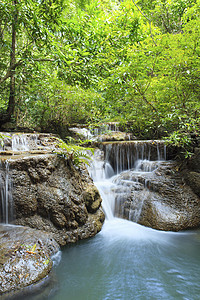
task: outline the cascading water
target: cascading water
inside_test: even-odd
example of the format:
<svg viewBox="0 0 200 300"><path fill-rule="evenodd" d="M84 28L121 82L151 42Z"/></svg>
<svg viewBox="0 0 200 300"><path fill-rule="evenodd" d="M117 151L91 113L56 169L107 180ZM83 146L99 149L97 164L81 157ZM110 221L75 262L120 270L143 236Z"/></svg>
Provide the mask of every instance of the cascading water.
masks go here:
<svg viewBox="0 0 200 300"><path fill-rule="evenodd" d="M27 140L27 136L22 134L18 135L13 135L12 138L12 151L29 151L29 148Z"/></svg>
<svg viewBox="0 0 200 300"><path fill-rule="evenodd" d="M12 222L14 217L13 208L12 189L12 183L10 175L9 166L9 165L8 161L2 162L0 160L0 223L4 223L7 224Z"/></svg>
<svg viewBox="0 0 200 300"><path fill-rule="evenodd" d="M148 178L142 176L156 172L158 165L164 163L159 159L164 159L164 149L156 146L156 153L154 157L150 148L151 162L149 158L138 142L133 153L129 147L129 155L124 155L122 150L118 148L122 152L120 157L122 165L126 158L133 169L127 170L125 161L122 168L112 164L113 160L107 160L113 156L117 157L117 152L112 153L113 147L109 145L110 154L107 153L103 156L99 149L95 154L94 160L89 171L103 199L103 208L107 217L101 232L93 238L73 246L68 246L63 249L61 263L56 269L59 285L55 294L49 299L58 300L74 299L92 300L125 299L123 300L136 299L140 300L147 299L162 300L186 299L199 299L200 254L199 250L200 244L200 232L184 232L180 233L157 231L123 219L116 218L118 205L127 213L126 206L120 206L119 200L130 196L134 205L130 211L128 218L136 222L141 212L143 203L150 194Z"/></svg>
<svg viewBox="0 0 200 300"><path fill-rule="evenodd" d="M102 152L98 149L95 153L93 160L89 169L90 174L94 181L94 182L98 189L100 193L103 200L103 201L102 205L107 218L111 220L114 216L114 203L115 201L114 194L112 191L112 182L108 179L113 177L114 173L114 171L110 164L102 159ZM115 186L114 183L113 186Z"/></svg>
<svg viewBox="0 0 200 300"><path fill-rule="evenodd" d="M109 133L115 132L119 132L119 130L118 123L113 122L109 123L102 124L98 127L92 128L89 129L90 134L89 138L93 139L94 138L98 136L103 135ZM101 138L98 139L101 140Z"/></svg>
<svg viewBox="0 0 200 300"><path fill-rule="evenodd" d="M115 172L118 174L124 170L127 170L135 167L139 160L146 162L151 161L157 161L166 160L166 147L162 141L129 141L125 142L115 142L111 143L107 142L103 143L102 149L104 152L105 161L109 162L112 166Z"/></svg>
<svg viewBox="0 0 200 300"><path fill-rule="evenodd" d="M113 218L115 216L138 222L142 209L144 201L149 197L150 193L148 186L148 178L146 179L141 178L145 173L149 174L156 170L160 163L166 159L166 147L162 142L154 141L145 142L141 141L133 141L135 142L117 143L104 143L104 155L100 155L99 149L94 158L92 166L89 171L91 176L93 179L95 184L99 190L103 200L103 208L108 219ZM130 202L126 202L128 198Z"/></svg>

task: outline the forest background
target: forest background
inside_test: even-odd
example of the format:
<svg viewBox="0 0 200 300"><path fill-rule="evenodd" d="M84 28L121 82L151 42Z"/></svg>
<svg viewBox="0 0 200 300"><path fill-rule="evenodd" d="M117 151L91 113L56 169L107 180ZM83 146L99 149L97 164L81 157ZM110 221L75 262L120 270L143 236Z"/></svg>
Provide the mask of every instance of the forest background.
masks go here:
<svg viewBox="0 0 200 300"><path fill-rule="evenodd" d="M151 0L126 0L122 1L100 0L89 1L57 0L0 0L0 127L5 129L4 125L10 123L17 127L28 128L41 131L58 132L63 128L67 128L75 123L84 124L95 127L105 122L116 121L127 130L142 139L168 137L170 143L185 148L186 156L190 154L190 146L193 136L199 135L200 115L200 0Z"/></svg>

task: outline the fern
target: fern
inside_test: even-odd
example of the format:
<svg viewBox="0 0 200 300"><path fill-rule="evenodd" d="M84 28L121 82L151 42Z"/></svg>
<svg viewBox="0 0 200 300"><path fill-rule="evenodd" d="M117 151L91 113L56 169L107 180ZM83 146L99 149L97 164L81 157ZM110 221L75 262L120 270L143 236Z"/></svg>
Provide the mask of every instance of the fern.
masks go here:
<svg viewBox="0 0 200 300"><path fill-rule="evenodd" d="M91 160L91 155L90 157L89 152L93 154L94 154L94 149L92 148L88 148L82 147L77 145L67 144L63 141L60 139L58 139L58 145L57 143L58 151L56 151L57 154L62 156L72 161L72 162L75 166L79 166L83 163L89 165L89 161Z"/></svg>

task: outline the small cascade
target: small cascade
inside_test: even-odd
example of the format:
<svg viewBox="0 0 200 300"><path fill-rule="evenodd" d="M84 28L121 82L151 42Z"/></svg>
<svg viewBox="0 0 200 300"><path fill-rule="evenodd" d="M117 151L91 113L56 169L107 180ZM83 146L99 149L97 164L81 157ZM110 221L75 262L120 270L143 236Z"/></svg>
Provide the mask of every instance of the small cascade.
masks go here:
<svg viewBox="0 0 200 300"><path fill-rule="evenodd" d="M114 175L114 171L110 164L109 163L104 161L103 158L103 152L99 149L95 151L92 162L88 168L90 175L94 181L94 183L98 189L103 200L102 205L107 219L111 219L114 218L115 202L115 195L112 190L111 186L116 186L110 180Z"/></svg>
<svg viewBox="0 0 200 300"><path fill-rule="evenodd" d="M0 142L2 142L2 146L0 143L0 152L5 152L1 154L6 154L6 152L11 152L12 150L12 154L15 155L19 154L19 152L24 152L39 151L37 152L46 151L50 151L54 150L58 142L58 141L57 137L52 135L53 134L41 133L1 133L0 131L0 138L2 135L2 139L0 139Z"/></svg>
<svg viewBox="0 0 200 300"><path fill-rule="evenodd" d="M103 208L107 218L114 218L114 216L127 219L136 222L138 222L142 213L144 203L148 201L149 197L153 197L153 188L150 184L149 178L152 176L157 169L166 159L166 147L162 141L131 141L133 142L113 143L103 143L104 152L98 150L95 154L94 159L89 171L92 178L100 193L103 200Z"/></svg>
<svg viewBox="0 0 200 300"><path fill-rule="evenodd" d="M36 134L31 134L29 138L28 145L29 143L28 147L30 148L31 147L33 149L37 149L38 147L39 145L40 147L40 141L38 139L38 135Z"/></svg>
<svg viewBox="0 0 200 300"><path fill-rule="evenodd" d="M121 130L119 130L119 125L118 127L119 123L115 122L111 122L109 123L108 124L108 130L111 131L117 132Z"/></svg>
<svg viewBox="0 0 200 300"><path fill-rule="evenodd" d="M127 219L133 221L137 223L138 222L143 208L143 204L148 200L148 197L151 197L152 192L149 190L149 186L148 175L152 173L155 170L149 170L149 164L144 168L150 171L146 171L135 169L125 171L121 173L114 178L114 181L117 186L115 201L115 215L119 217ZM147 178L144 176L147 175ZM145 161L144 164L145 166Z"/></svg>
<svg viewBox="0 0 200 300"><path fill-rule="evenodd" d="M27 140L27 136L22 134L18 135L13 135L12 138L12 151L29 151L28 141Z"/></svg>
<svg viewBox="0 0 200 300"><path fill-rule="evenodd" d="M0 141L0 151L4 151L4 145L2 141Z"/></svg>
<svg viewBox="0 0 200 300"><path fill-rule="evenodd" d="M72 127L74 128L69 128L69 130L73 133L78 135L84 138L85 139L90 139L94 136L93 135L89 129L88 128L84 128Z"/></svg>
<svg viewBox="0 0 200 300"><path fill-rule="evenodd" d="M142 160L143 159L140 159L136 160L136 161L134 165L135 172L151 172L153 171L158 167L159 163L160 160L156 161L151 161L146 159Z"/></svg>
<svg viewBox="0 0 200 300"><path fill-rule="evenodd" d="M9 163L8 161L2 162L0 160L0 223L4 223L7 224L12 222L14 218L14 214L13 211L14 211L12 195L12 181L10 175L9 167Z"/></svg>
<svg viewBox="0 0 200 300"><path fill-rule="evenodd" d="M110 164L107 162L103 160L103 155L102 151L98 149L99 150L96 150L94 155L93 160L89 168L90 175L94 181L95 182L97 182L108 179L114 175L114 171Z"/></svg>
<svg viewBox="0 0 200 300"><path fill-rule="evenodd" d="M118 123L114 122L110 122L110 123L101 124L101 126L94 128L90 129L91 134L93 134L95 136L101 135L109 132L118 132L119 130Z"/></svg>
<svg viewBox="0 0 200 300"><path fill-rule="evenodd" d="M108 126L100 126L102 127L91 128L90 130L91 134L95 137L103 134L108 131Z"/></svg>
<svg viewBox="0 0 200 300"><path fill-rule="evenodd" d="M129 141L123 142L103 143L103 150L105 154L105 161L108 161L111 165L116 173L118 174L124 170L128 170L136 167L136 164L138 164L138 161L159 161L166 160L166 147L162 141ZM148 163L150 167L151 163Z"/></svg>

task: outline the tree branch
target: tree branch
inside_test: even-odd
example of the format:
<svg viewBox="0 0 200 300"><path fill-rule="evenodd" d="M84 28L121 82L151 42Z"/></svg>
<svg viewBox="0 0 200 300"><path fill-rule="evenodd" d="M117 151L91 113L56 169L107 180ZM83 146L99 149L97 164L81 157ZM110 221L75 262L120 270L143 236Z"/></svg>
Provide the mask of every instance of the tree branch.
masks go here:
<svg viewBox="0 0 200 300"><path fill-rule="evenodd" d="M0 79L0 84L1 84L11 76L12 71L16 69L16 67L20 66L22 63L22 61L20 61L16 63L11 67L9 67L5 76L1 78Z"/></svg>
<svg viewBox="0 0 200 300"><path fill-rule="evenodd" d="M13 68L9 67L5 76L1 78L0 79L0 84L1 84L8 79L11 75L13 70L14 70L18 67L23 64L23 61L21 60L19 61L12 66L12 67ZM45 61L45 62L47 61L51 62L55 61L54 59L42 58L40 59L34 59L32 60L40 62Z"/></svg>
<svg viewBox="0 0 200 300"><path fill-rule="evenodd" d="M143 16L145 18L146 18L149 24L150 30L150 34L154 44L155 44L156 47L157 45L155 41L152 33L151 24L151 20L143 13L139 7L135 2L136 1L132 0L133 3L139 11Z"/></svg>
<svg viewBox="0 0 200 300"><path fill-rule="evenodd" d="M136 88L137 88L139 93L142 97L142 98L147 104L151 106L154 111L157 112L157 110L153 105L151 102L149 102L144 94L148 88L150 84L148 84L146 90L145 88L145 92L142 92L138 84L136 84Z"/></svg>
<svg viewBox="0 0 200 300"><path fill-rule="evenodd" d="M50 59L46 58L47 59L42 58L44 59L40 58L42 59L32 59L35 61L39 61L40 62L44 61L47 62L45 61L49 62L53 62L56 60L52 59L48 58Z"/></svg>

